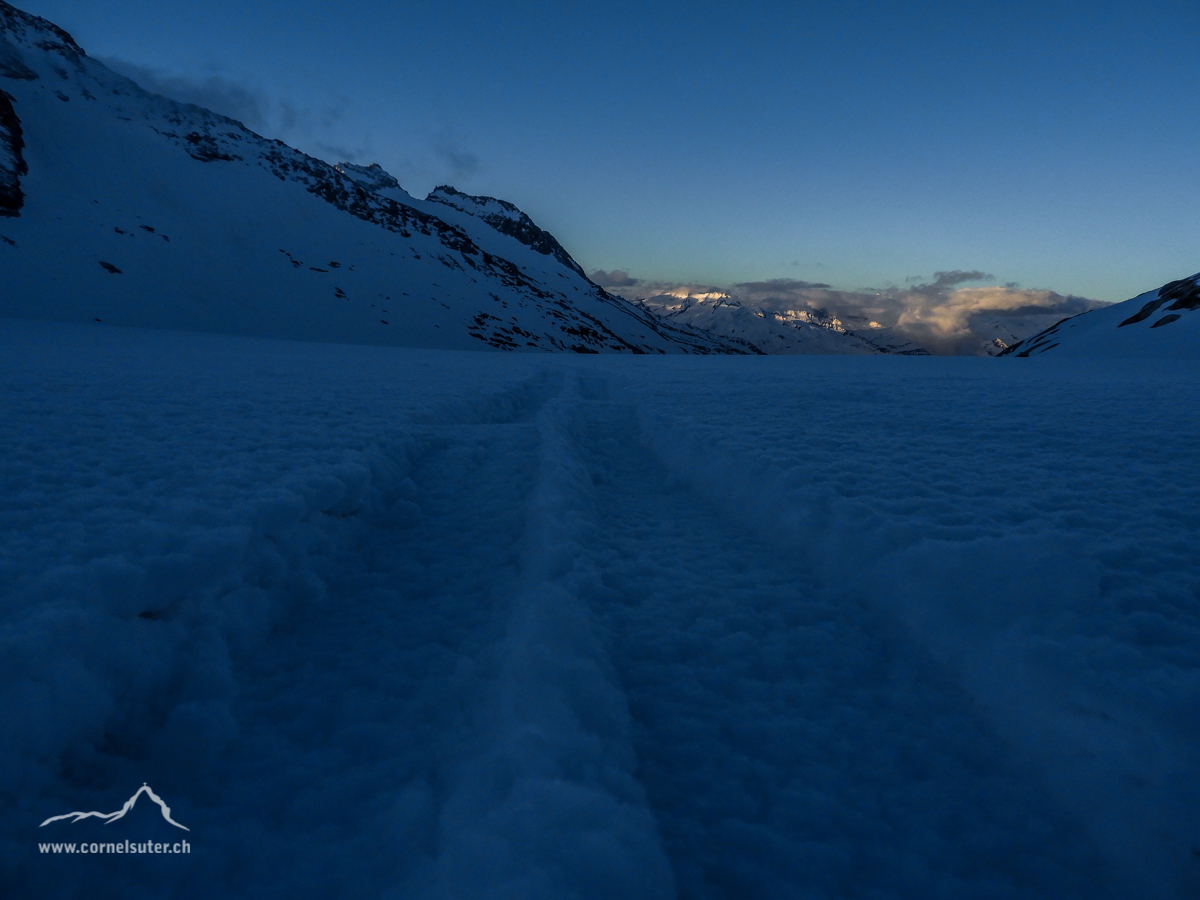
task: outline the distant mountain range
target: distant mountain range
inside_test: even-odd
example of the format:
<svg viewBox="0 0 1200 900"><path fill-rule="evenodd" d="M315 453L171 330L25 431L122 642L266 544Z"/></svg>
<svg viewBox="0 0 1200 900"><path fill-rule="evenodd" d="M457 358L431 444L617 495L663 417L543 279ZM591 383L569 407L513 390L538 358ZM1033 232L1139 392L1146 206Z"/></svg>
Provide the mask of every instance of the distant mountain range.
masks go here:
<svg viewBox="0 0 1200 900"><path fill-rule="evenodd" d="M1200 273L1187 278L1171 282L1126 301L1065 319L1006 349L1002 355L1032 357L1047 354L1057 357L1169 358L1195 358L1200 355L1200 315L1191 315L1200 308Z"/></svg>
<svg viewBox="0 0 1200 900"><path fill-rule="evenodd" d="M928 351L891 329L865 319L847 322L826 310L783 310L762 308L719 291L696 293L679 291L635 300L638 306L675 323L684 324L723 338L747 342L766 354L878 354L929 355Z"/></svg>
<svg viewBox="0 0 1200 900"><path fill-rule="evenodd" d="M720 336L748 341L767 354L874 354L929 355L933 353L988 356L998 356L1010 346L1062 320L1067 315L1110 304L1038 290L1022 291L1006 285L1002 288L966 289L966 301L952 289L944 289L941 296L917 289L902 289L892 292L843 292L826 285L780 280L733 286L728 292L714 287L649 285L653 290L639 293L636 284L618 286L615 290L647 309L678 324L686 324ZM936 316L939 299L945 302L948 315ZM976 295L991 290L994 296L981 299Z"/></svg>

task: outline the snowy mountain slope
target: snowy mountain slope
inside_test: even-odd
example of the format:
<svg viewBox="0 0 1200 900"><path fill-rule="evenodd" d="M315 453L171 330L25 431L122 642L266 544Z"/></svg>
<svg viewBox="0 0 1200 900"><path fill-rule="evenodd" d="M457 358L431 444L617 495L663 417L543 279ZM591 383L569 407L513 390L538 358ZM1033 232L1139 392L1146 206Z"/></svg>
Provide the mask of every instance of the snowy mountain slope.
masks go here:
<svg viewBox="0 0 1200 900"><path fill-rule="evenodd" d="M610 296L587 279L562 248L510 205L487 200L520 225L509 245L525 253L519 262L487 249L502 244L491 213L467 216L442 203L415 201L380 167L330 166L209 111L150 94L91 58L61 29L0 2L0 207L0 260L5 286L0 315L255 334L301 339L451 348L574 350L581 352L746 352L749 348L667 323Z"/></svg>
<svg viewBox="0 0 1200 900"><path fill-rule="evenodd" d="M672 322L684 324L722 338L746 341L765 354L836 354L859 355L877 354L928 355L926 350L890 329L864 319L850 327L836 316L821 310L778 310L759 308L718 291L695 293L682 290L636 300L638 305Z"/></svg>
<svg viewBox="0 0 1200 900"><path fill-rule="evenodd" d="M996 356L1003 355L1008 348L1040 332L1062 320L1061 314L1036 314L1012 316L994 319L984 316L975 317L970 323L972 331L979 336L980 349L977 355Z"/></svg>
<svg viewBox="0 0 1200 900"><path fill-rule="evenodd" d="M410 206L414 203L415 199L399 185L397 180L376 163L364 166L343 161L334 167L337 171L345 175L367 190L378 196L388 198Z"/></svg>
<svg viewBox="0 0 1200 900"><path fill-rule="evenodd" d="M1200 273L1187 278L1172 282L1121 303L1065 319L1017 344L1007 348L1001 355L1024 357L1038 356L1050 352L1055 356L1084 357L1190 359L1200 358L1200 315L1192 315L1200 306Z"/></svg>
<svg viewBox="0 0 1200 900"><path fill-rule="evenodd" d="M457 191L452 187L442 186L437 188L427 196L426 201L438 205L438 211L444 213L447 208L486 224L494 231L512 238L522 245L532 249L544 257L551 257L564 267L583 277L584 272L553 236L537 227L527 216L511 203L493 198L472 196ZM460 222L467 223L461 216L448 219L458 218Z"/></svg>
<svg viewBox="0 0 1200 900"><path fill-rule="evenodd" d="M618 296L608 293L588 280L583 270L552 235L538 227L528 216L511 203L490 197L468 195L448 186L440 186L430 193L423 202L412 201L411 205L461 228L472 236L482 249L518 263L523 272L535 278L542 284L555 286L577 303L586 304L588 309L603 309L607 320L637 322L635 327L661 330L663 338L680 340L679 334L687 335L687 340L694 340L700 336L713 341L714 336L706 330L692 327L690 323L673 323ZM746 353L764 352L754 345L735 336L715 336L716 346L725 348L723 352Z"/></svg>

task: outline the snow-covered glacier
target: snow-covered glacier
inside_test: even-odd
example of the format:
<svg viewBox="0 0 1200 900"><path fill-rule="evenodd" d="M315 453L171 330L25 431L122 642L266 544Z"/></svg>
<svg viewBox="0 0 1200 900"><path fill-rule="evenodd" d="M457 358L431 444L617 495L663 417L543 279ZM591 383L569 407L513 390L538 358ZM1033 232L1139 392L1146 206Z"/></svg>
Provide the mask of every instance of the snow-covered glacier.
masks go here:
<svg viewBox="0 0 1200 900"><path fill-rule="evenodd" d="M616 357L494 354L298 342L11 320L1 327L0 660L0 881L9 897L750 898L1184 898L1199 887L1200 662L1196 361L839 357ZM62 851L62 846L184 839L190 853L133 856ZM75 811L115 812L146 783L183 831L144 798L119 820L43 821Z"/></svg>

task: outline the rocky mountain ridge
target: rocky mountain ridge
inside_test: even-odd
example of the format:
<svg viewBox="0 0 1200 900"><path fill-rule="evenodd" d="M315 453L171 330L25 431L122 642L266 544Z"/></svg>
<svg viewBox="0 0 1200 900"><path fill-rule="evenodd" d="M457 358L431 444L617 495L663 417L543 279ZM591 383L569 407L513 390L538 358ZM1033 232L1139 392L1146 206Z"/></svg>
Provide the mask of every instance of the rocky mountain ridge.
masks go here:
<svg viewBox="0 0 1200 900"><path fill-rule="evenodd" d="M380 166L330 165L208 110L149 93L92 58L58 27L0 1L0 246L6 291L0 298L0 316L95 322L300 339L439 348L654 353L753 353L751 346L664 321L591 283L561 245L510 203L439 188L422 201L411 197Z"/></svg>

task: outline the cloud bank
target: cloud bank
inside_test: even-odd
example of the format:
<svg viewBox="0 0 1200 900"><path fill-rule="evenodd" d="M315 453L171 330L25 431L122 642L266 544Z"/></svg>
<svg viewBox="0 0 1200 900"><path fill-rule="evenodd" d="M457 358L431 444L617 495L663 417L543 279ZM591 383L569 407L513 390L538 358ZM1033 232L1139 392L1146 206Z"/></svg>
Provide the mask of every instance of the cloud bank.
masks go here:
<svg viewBox="0 0 1200 900"><path fill-rule="evenodd" d="M467 148L465 139L450 127L446 127L434 139L432 149L434 156L441 165L449 171L453 180L458 183L469 182L480 169L480 162L478 156Z"/></svg>
<svg viewBox="0 0 1200 900"><path fill-rule="evenodd" d="M767 312L804 311L837 317L854 331L888 327L937 355L982 355L997 338L1009 345L1061 319L1107 305L1102 301L1040 289L1023 288L1014 283L973 287L965 286L971 282L994 280L994 276L978 270L952 270L935 272L931 280L911 279L908 285L849 291L836 289L828 284L782 278L720 286L710 284L638 280L621 271L592 273L596 283L631 300L664 296L703 298L726 296L737 303Z"/></svg>
<svg viewBox="0 0 1200 900"><path fill-rule="evenodd" d="M607 288L631 288L641 283L639 279L630 277L627 272L620 270L607 271L603 270L597 270L588 276L597 285Z"/></svg>
<svg viewBox="0 0 1200 900"><path fill-rule="evenodd" d="M200 106L241 122L255 132L264 133L272 128L272 105L264 92L247 84L216 74L198 77L179 76L119 58L99 57L99 61L112 70L134 81L145 90L182 102ZM295 116L295 111L289 108L285 111L285 119L288 112Z"/></svg>
<svg viewBox="0 0 1200 900"><path fill-rule="evenodd" d="M367 138L348 134L347 111L353 104L349 97L336 97L319 104L300 104L286 98L274 97L253 83L215 71L200 75L180 75L115 57L97 57L100 62L150 92L208 109L237 121L261 135L282 140L306 152L332 163L347 161L362 164L381 161ZM468 145L468 141L448 125L435 134L414 137L409 157L388 159L384 166L408 189L413 190L416 183L463 185L470 182L482 167L479 157Z"/></svg>

